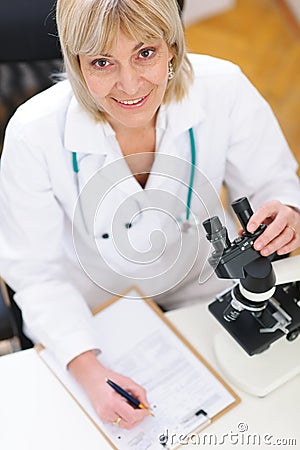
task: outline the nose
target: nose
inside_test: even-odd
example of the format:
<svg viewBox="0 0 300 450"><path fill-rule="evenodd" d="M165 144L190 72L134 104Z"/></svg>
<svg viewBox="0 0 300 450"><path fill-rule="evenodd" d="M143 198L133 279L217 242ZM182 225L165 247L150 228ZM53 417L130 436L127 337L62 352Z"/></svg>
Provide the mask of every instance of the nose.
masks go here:
<svg viewBox="0 0 300 450"><path fill-rule="evenodd" d="M122 91L128 95L132 96L139 91L141 80L141 75L138 69L129 64L128 65L119 67L118 79L116 83L116 86L118 90Z"/></svg>

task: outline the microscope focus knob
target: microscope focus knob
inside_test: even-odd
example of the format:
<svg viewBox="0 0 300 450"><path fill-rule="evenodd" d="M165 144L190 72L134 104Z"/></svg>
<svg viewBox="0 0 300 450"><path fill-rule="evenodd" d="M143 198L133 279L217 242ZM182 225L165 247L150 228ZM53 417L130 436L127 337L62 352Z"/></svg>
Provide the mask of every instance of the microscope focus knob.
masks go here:
<svg viewBox="0 0 300 450"><path fill-rule="evenodd" d="M286 335L286 339L291 342L292 341L294 341L298 336L300 332L300 330L298 329L296 329L290 332Z"/></svg>

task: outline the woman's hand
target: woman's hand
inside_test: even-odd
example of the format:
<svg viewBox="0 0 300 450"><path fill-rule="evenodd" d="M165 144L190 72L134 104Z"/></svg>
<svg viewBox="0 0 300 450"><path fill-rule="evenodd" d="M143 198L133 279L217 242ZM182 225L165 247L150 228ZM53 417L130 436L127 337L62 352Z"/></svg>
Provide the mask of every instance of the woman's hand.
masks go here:
<svg viewBox="0 0 300 450"><path fill-rule="evenodd" d="M285 205L278 201L269 201L260 207L251 217L247 225L247 230L252 233L257 229L259 225L263 223L269 225L259 238L257 238L254 244L254 248L259 251L264 257L276 252L279 256L291 252L300 246L300 213L292 207Z"/></svg>
<svg viewBox="0 0 300 450"><path fill-rule="evenodd" d="M111 387L107 383L104 379L109 378L124 389L129 392L148 408L150 407L147 399L145 390L129 378L108 369L99 362L92 351L88 351L73 359L68 366L69 370L77 381L83 388L87 394L99 418L105 423L114 423L126 429L131 429L142 421L150 412L146 409L136 409L132 406L119 394Z"/></svg>

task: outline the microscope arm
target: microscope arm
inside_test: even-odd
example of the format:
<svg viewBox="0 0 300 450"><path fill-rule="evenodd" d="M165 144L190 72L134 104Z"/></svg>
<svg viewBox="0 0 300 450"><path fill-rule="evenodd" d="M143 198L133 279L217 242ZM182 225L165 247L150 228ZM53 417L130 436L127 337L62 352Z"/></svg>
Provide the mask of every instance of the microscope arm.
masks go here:
<svg viewBox="0 0 300 450"><path fill-rule="evenodd" d="M280 260L272 262L273 269L275 273L276 279L276 285L288 283L298 281L300 280L300 255L299 255Z"/></svg>

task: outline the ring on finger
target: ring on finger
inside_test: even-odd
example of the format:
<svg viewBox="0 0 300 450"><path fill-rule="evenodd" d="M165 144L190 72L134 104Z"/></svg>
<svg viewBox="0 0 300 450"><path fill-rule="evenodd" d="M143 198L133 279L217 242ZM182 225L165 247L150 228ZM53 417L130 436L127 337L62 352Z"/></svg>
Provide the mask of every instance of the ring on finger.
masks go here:
<svg viewBox="0 0 300 450"><path fill-rule="evenodd" d="M293 239L296 235L296 231L294 227L290 225L287 225L287 229L288 227L293 233Z"/></svg>
<svg viewBox="0 0 300 450"><path fill-rule="evenodd" d="M114 422L113 420L113 425L118 426L120 426L120 423L122 419L119 415Z"/></svg>

